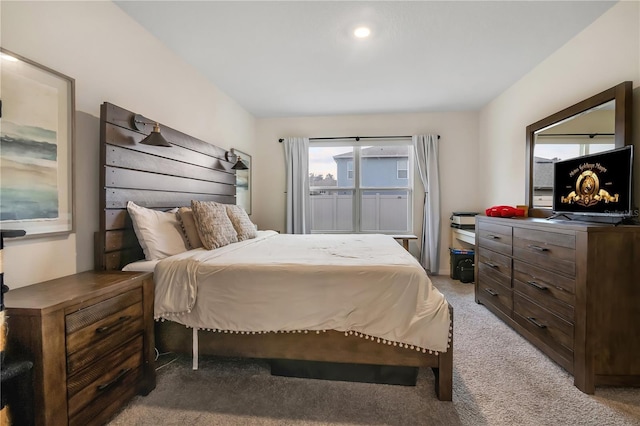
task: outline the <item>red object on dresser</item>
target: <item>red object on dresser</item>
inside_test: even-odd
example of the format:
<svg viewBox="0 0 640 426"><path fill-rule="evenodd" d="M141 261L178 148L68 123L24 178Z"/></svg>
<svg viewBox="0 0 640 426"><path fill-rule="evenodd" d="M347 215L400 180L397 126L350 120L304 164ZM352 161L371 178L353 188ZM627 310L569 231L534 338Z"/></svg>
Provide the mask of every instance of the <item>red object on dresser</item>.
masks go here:
<svg viewBox="0 0 640 426"><path fill-rule="evenodd" d="M486 216L495 217L523 217L525 214L525 210L521 209L510 206L495 206L489 208L485 210Z"/></svg>

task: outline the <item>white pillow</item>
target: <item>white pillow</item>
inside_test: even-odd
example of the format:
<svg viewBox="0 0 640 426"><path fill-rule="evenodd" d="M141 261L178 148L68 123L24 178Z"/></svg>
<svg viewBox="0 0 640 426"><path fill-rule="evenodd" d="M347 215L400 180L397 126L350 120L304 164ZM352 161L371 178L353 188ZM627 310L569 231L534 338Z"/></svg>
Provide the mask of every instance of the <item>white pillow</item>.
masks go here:
<svg viewBox="0 0 640 426"><path fill-rule="evenodd" d="M133 227L136 235L145 255L146 260L155 260L164 258L187 251L187 245L183 237L179 221L176 216L176 209L166 212L145 208L137 205L129 200L127 205L127 209L132 219Z"/></svg>

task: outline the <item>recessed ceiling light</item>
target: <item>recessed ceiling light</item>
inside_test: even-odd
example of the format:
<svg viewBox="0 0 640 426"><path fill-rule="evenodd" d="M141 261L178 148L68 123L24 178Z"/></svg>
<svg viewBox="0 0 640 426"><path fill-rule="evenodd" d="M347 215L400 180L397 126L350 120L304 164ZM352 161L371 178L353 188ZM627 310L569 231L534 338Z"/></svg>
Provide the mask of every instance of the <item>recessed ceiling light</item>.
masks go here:
<svg viewBox="0 0 640 426"><path fill-rule="evenodd" d="M360 38L365 38L369 36L370 34L371 33L369 28L365 27L359 27L355 29L354 32L355 37Z"/></svg>

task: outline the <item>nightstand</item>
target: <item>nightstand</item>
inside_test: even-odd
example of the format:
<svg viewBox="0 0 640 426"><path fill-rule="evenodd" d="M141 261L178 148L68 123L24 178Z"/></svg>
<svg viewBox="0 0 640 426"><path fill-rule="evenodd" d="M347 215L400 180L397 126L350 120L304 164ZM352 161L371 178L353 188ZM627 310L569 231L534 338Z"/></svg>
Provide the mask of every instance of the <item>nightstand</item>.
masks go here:
<svg viewBox="0 0 640 426"><path fill-rule="evenodd" d="M409 251L409 240L413 240L417 239L417 236L413 235L393 235L392 237L397 240L400 241L401 239L402 243L402 244L405 249L405 250Z"/></svg>
<svg viewBox="0 0 640 426"><path fill-rule="evenodd" d="M145 395L155 388L153 316L154 286L151 273L127 272L99 272L90 271L11 290L4 295L8 327L7 357L26 359L33 361L35 425L76 425L103 424L137 393Z"/></svg>

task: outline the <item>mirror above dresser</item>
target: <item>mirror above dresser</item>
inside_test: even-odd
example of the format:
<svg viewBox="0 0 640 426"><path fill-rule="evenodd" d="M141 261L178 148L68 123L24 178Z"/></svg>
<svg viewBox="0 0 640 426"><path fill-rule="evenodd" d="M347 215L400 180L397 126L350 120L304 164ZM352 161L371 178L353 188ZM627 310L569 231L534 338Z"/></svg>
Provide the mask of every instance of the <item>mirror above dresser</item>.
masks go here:
<svg viewBox="0 0 640 426"><path fill-rule="evenodd" d="M527 126L526 130L525 201L529 208L529 217L547 217L552 215L551 207L553 174L553 161L564 160L591 153L599 152L631 144L632 86L632 82L626 81Z"/></svg>

